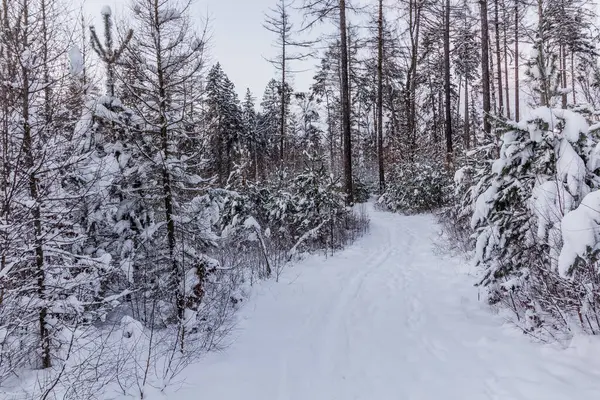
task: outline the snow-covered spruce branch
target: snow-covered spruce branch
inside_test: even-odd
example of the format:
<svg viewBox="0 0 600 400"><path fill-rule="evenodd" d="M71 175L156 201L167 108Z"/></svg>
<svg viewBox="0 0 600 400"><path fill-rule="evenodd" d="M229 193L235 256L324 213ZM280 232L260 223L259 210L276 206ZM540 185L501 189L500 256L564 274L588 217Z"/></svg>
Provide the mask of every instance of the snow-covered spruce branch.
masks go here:
<svg viewBox="0 0 600 400"><path fill-rule="evenodd" d="M294 256L298 255L298 248L303 244L309 239L314 238L318 235L322 227L324 226L332 220L330 217L321 222L318 226L309 230L303 234L287 253L287 260L288 262L292 260Z"/></svg>

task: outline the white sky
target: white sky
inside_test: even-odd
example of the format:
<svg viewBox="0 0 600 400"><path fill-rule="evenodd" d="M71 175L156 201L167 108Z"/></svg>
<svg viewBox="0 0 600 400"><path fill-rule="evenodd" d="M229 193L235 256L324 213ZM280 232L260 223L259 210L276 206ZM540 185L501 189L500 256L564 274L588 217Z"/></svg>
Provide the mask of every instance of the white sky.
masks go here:
<svg viewBox="0 0 600 400"><path fill-rule="evenodd" d="M208 15L211 20L211 39L209 52L212 63L220 62L225 72L233 82L241 99L245 93L246 87L250 88L259 103L266 85L271 78L275 77L276 71L265 59L274 56L278 52L272 45L275 36L262 27L265 12L275 5L276 0L195 0L193 7L193 17L198 20L199 28L202 20ZM103 5L109 5L113 10L113 15L118 18L127 12L126 7L129 0L72 0L77 9L83 4L84 11L95 25L100 21L100 11ZM298 91L303 91L308 89L312 79L312 71L297 73L294 79L294 88ZM297 21L296 26L300 24L299 17L295 15ZM306 67L296 69L306 69Z"/></svg>

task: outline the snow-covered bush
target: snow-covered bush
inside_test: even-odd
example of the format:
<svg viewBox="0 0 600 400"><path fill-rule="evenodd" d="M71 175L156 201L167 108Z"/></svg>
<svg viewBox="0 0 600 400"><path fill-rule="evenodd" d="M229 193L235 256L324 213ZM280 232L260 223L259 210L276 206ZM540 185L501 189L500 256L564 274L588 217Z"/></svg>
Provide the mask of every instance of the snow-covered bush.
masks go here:
<svg viewBox="0 0 600 400"><path fill-rule="evenodd" d="M396 212L412 213L427 212L440 208L446 203L452 182L451 177L444 169L437 165L420 162L418 163L408 163L397 165L388 173L386 188L384 193L378 200L378 205L388 210Z"/></svg>
<svg viewBox="0 0 600 400"><path fill-rule="evenodd" d="M560 329L573 329L572 319L578 321L581 328L593 332L600 331L594 310L598 305L595 301L598 287L585 265L596 263L594 249L597 242L594 233L581 234L595 224L595 217L585 210L594 205L594 191L600 188L598 140L596 130L591 128L583 113L570 110L542 107L533 111L526 121L504 123L500 157L493 162L490 172L479 179L478 184L470 189L476 196L469 206L473 211L471 225L476 233L476 261L486 270L480 283L489 288L491 303L502 303L512 309L521 321L536 320L533 324L525 324L523 329L533 329L545 323Z"/></svg>
<svg viewBox="0 0 600 400"><path fill-rule="evenodd" d="M369 187L371 186L361 178L355 176L353 180L353 184L354 200L355 203L365 203L368 201L372 191L373 191L373 187Z"/></svg>
<svg viewBox="0 0 600 400"><path fill-rule="evenodd" d="M486 143L466 152L456 163L462 166L455 171L454 178L453 192L448 197L448 204L439 211L438 218L442 226L447 245L451 248L469 255L475 248L475 242L471 225L471 217L473 213L475 201L483 186L487 183L495 150L495 143ZM480 138L483 143L486 138Z"/></svg>
<svg viewBox="0 0 600 400"><path fill-rule="evenodd" d="M278 171L269 181L258 183L246 183L237 189L237 195L229 195L223 203L224 216L221 221L222 227L228 232L245 232L262 247L264 241L272 253L281 253L275 263L283 261L302 250L337 249L354 239L365 228L366 222L363 216L359 216L345 205L345 196L337 180L331 177L320 161L313 161L301 172L294 174L286 170ZM265 271L269 265L264 265Z"/></svg>

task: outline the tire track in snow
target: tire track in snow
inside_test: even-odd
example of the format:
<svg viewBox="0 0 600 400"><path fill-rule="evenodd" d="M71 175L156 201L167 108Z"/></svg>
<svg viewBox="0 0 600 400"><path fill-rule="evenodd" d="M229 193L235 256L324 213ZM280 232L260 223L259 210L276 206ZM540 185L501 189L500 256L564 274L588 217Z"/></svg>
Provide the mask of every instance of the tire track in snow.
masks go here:
<svg viewBox="0 0 600 400"><path fill-rule="evenodd" d="M369 251L363 260L352 259L352 265L346 267L353 268L357 267L345 280L334 283L341 286L341 290L332 304L324 304L317 310L319 314L318 319L325 322L325 324L314 324L316 318L311 317L305 322L304 328L321 326L322 332L302 332L303 336L312 336L319 341L314 345L319 356L315 366L318 376L322 378L329 376L336 366L328 361L335 359L329 352L335 342L348 335L339 332L344 312L352 300L356 298L365 279L375 269L385 262L389 256L393 244L388 230L383 230L385 238L382 244L379 239L374 249L372 245L360 246ZM284 400L290 399L288 359L292 356L284 353L281 360L280 375L277 399ZM327 313L322 311L327 308ZM339 274L334 277L339 278ZM325 320L322 315L326 315Z"/></svg>
<svg viewBox="0 0 600 400"><path fill-rule="evenodd" d="M385 230L385 240L383 244L363 261L358 264L363 266L355 274L350 281L344 284L344 288L338 297L335 306L329 313L328 321L321 335L319 367L323 376L331 374L333 369L337 366L335 363L336 357L329 353L335 348L334 343L342 338L348 344L348 335L342 324L346 312L352 302L356 300L362 286L366 278L384 264L391 254L392 240L389 230Z"/></svg>

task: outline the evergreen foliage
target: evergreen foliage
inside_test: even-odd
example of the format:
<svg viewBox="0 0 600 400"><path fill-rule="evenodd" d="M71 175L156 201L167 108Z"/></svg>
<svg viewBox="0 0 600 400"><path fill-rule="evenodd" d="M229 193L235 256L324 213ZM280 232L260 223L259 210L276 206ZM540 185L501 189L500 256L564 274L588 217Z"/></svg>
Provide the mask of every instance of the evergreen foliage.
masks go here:
<svg viewBox="0 0 600 400"><path fill-rule="evenodd" d="M450 178L445 170L441 170L436 166L426 163L411 163L409 164L399 165L389 171L386 190L378 200L378 204L388 210L396 212L411 213L430 212L438 209L442 207L446 204L451 186L451 182Z"/></svg>

